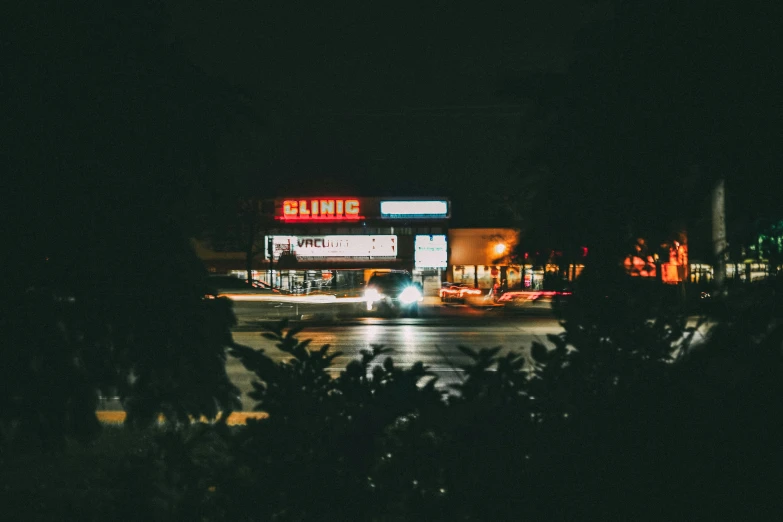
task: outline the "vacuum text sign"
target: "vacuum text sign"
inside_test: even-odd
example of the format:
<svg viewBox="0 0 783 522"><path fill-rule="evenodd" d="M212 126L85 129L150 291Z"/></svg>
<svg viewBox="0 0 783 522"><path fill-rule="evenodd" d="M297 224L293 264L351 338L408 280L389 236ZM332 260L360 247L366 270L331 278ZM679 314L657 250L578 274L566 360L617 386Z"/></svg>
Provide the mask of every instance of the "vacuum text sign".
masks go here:
<svg viewBox="0 0 783 522"><path fill-rule="evenodd" d="M324 235L322 236L267 236L267 242L271 237L273 245L274 260L278 259L281 253L290 252L298 258L397 258L397 235ZM266 259L270 258L267 252Z"/></svg>

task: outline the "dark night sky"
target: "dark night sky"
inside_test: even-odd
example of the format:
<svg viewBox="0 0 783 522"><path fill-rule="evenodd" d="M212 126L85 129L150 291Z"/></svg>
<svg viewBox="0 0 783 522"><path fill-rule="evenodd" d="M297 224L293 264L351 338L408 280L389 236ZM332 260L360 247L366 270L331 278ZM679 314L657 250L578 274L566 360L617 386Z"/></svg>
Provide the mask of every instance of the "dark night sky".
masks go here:
<svg viewBox="0 0 783 522"><path fill-rule="evenodd" d="M131 221L134 211L155 207L181 221L208 208L235 203L237 195L409 195L450 196L455 226L537 224L542 235L567 231L573 241L589 230L666 228L684 212L708 224L706 204L711 183L720 176L728 179L734 214L745 213L749 222L762 211L780 211L776 191L758 189L778 182L781 163L781 71L776 50L780 6L711 4L706 0L653 2L576 0L492 3L492 9L452 2L385 8L376 3L329 4L280 2L273 5L248 0L216 3L164 0L168 13L156 3L132 5L94 0L74 9L56 4L20 3L22 14L1 19L13 45L8 76L22 81L5 83L11 94L0 154L10 153L20 175L7 193L24 194L40 212L42 223L65 212L104 206L107 214L123 203Z"/></svg>
<svg viewBox="0 0 783 522"><path fill-rule="evenodd" d="M195 62L211 74L245 90L264 116L264 128L251 155L269 166L258 165L258 182L288 194L333 192L387 195L447 195L455 202L455 218L479 213L488 194L503 190L506 174L519 148L523 111L516 101L499 94L508 80L529 70L564 71L570 59L572 39L582 24L605 15L606 7L578 0L511 2L494 9L477 9L476 3L427 3L407 9L398 3L384 10L374 3L360 2L340 10L326 4L262 3L242 0L213 4L169 0L175 32ZM248 151L236 150L227 154L243 154Z"/></svg>

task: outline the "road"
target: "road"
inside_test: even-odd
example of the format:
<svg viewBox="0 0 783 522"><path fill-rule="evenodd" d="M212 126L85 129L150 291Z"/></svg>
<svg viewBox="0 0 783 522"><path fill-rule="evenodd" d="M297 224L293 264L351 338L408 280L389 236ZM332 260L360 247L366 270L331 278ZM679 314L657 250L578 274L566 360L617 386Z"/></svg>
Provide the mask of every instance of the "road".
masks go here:
<svg viewBox="0 0 783 522"><path fill-rule="evenodd" d="M290 307L272 308L269 303L235 302L235 312L238 322L232 331L234 341L243 345L265 350L266 355L279 362L286 360L288 355L276 349L273 342L261 337L265 327L284 317L294 319L291 324L303 326L299 339L311 339L311 348L318 348L328 343L332 350L341 352L330 370L336 373L342 371L351 360L359 358L361 350L370 349L376 343L392 349L391 353L378 360L378 365L389 355L397 364L406 367L420 360L438 376L438 386L446 390L448 385L459 382L462 372L459 367L471 361L457 349L460 344L475 349L502 346L501 354L514 351L526 354L533 340L548 344L546 336L563 331L558 322L551 314L519 315L504 315L500 309L479 309L463 306L444 306L431 301L421 308L418 318L359 317L354 313L344 313L349 307L315 307L295 309ZM227 372L231 380L241 390L242 410L251 411L255 402L247 397L254 376L246 370L236 358L228 357ZM122 408L116 399L101 400L100 410L117 410Z"/></svg>
<svg viewBox="0 0 783 522"><path fill-rule="evenodd" d="M460 382L462 375L460 367L469 363L470 359L459 351L458 346L467 346L475 350L498 346L502 347L501 354L516 350L527 357L529 348L535 340L550 346L546 336L564 331L556 319L548 310L528 310L523 313L507 314L501 308L482 309L464 306L444 306L432 299L422 307L418 318L394 318L364 317L357 313L357 303L321 304L303 303L298 307L289 303L278 303L237 301L233 304L238 324L231 330L235 342L258 349L264 349L266 355L278 362L286 360L288 355L276 349L273 342L263 338L262 333L268 325L275 324L282 318L290 318L295 325L304 327L299 339L311 339L311 348L319 348L327 343L333 351L341 352L330 370L336 374L344 369L350 361L360 357L360 352L378 344L392 349L391 354L380 357L378 365L389 355L400 366L407 367L420 360L438 376L438 386L448 390L448 385ZM253 409L254 401L247 397L254 376L244 369L240 361L229 356L227 363L227 372L231 380L241 391L242 409L249 412ZM109 399L102 402L101 409L110 410L122 409L118 401Z"/></svg>
<svg viewBox="0 0 783 522"><path fill-rule="evenodd" d="M406 367L418 361L424 362L438 377L438 385L445 387L460 380L462 372L459 368L470 360L457 349L460 344L475 349L502 346L501 355L511 350L526 354L533 340L547 343L546 335L558 333L563 330L552 315L531 315L503 316L499 310L477 310L466 307L446 307L437 305L423 307L419 318L393 318L359 317L340 320L304 321L295 323L305 327L299 339L311 339L311 348L320 348L324 343L343 354L334 360L332 371L341 372L350 361L359 358L361 350L370 349L375 343L393 349L390 355L397 365ZM263 348L268 356L277 361L285 361L288 355L276 349L273 342L261 337L264 321L248 319L254 314L248 309L236 311L241 323L233 331L234 341L255 348ZM254 402L246 397L246 392L250 390L253 377L236 359L229 358L227 370L232 382L242 390L243 410L251 410Z"/></svg>

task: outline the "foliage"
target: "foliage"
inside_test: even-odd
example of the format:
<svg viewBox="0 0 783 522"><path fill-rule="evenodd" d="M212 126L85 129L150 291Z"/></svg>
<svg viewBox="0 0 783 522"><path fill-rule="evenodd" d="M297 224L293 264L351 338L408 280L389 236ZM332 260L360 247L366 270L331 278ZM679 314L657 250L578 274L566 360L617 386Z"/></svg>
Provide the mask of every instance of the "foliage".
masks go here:
<svg viewBox="0 0 783 522"><path fill-rule="evenodd" d="M733 3L622 0L602 3L605 15L583 29L572 45L574 52L569 68L558 76L532 70L505 88L515 102L535 108L524 113L524 127L536 125L519 146L522 168L516 168L507 185L524 187L533 172L549 173L535 188L539 210L528 215L529 236L544 238L550 247L567 249L584 243L591 247L614 234L635 237L663 238L686 223L695 248L698 241L697 227L709 239L710 193L717 179L725 179L729 217L727 229L729 243L739 245L748 239L744 221L766 216L776 218L779 206L775 193L758 189L776 184L782 157L776 144L781 120L780 69L775 67L776 20L781 16L781 4L768 2L739 5ZM524 188L516 196L519 214L535 207L526 198L530 191ZM705 240L703 256L709 254L709 244Z"/></svg>
<svg viewBox="0 0 783 522"><path fill-rule="evenodd" d="M3 274L0 278L0 321L2 345L0 420L4 436L62 448L67 435L94 436L98 425L94 414L99 395L122 397L132 423L149 423L161 412L178 421L235 407L237 393L224 371L225 349L233 317L225 302L205 299L205 272L185 238L198 224L203 202L220 181L210 174L214 165L212 147L224 124L234 121L244 102L233 91L216 83L190 63L183 49L172 38L164 4L158 1L135 3L89 1L69 6L34 2L17 5L0 23L10 45L3 45L8 79L5 92L9 101L1 138L3 162L8 173L1 181L8 202L0 207L0 241L9 247L2 255Z"/></svg>
<svg viewBox="0 0 783 522"><path fill-rule="evenodd" d="M506 520L517 519L708 520L734 518L766 519L782 507L776 487L783 476L781 389L781 287L767 284L749 287L721 304L704 339L695 343L697 325L638 291L627 277L586 271L569 307L563 310L564 335L549 336L549 346L536 342L526 354L505 353L499 348L459 348L469 362L461 366L463 378L447 396L437 389L431 373L419 363L406 370L395 365L381 346L373 347L335 376L331 367L342 356L325 346L314 349L284 322L263 334L291 359L277 364L262 351L234 344L232 351L257 378L252 396L269 417L235 429L215 424L154 431L101 473L106 482L94 492L97 506L77 505L81 512L113 513L107 505L125 507L135 500L132 520ZM42 501L60 498L38 489Z"/></svg>
<svg viewBox="0 0 783 522"><path fill-rule="evenodd" d="M756 224L756 233L754 239L754 244L751 244L749 249L751 254L763 259L767 260L770 272L774 277L781 262L783 262L783 220L764 220L767 222L761 222Z"/></svg>
<svg viewBox="0 0 783 522"><path fill-rule="evenodd" d="M164 271L147 255L137 255L125 272L127 279L116 281L89 266L72 266L69 259L52 257L44 266L49 277L30 281L12 299L4 301L2 318L4 337L4 363L0 368L0 376L5 384L0 397L0 422L4 437L50 447L63 445L68 434L87 439L95 435L98 425L95 414L100 396L118 396L128 414L128 423L140 426L154 422L161 412L172 422L188 423L191 416L215 418L219 411L231 411L239 405L238 390L230 383L225 370L226 347L231 343L230 327L235 323L228 300L206 298L207 284L203 269L187 250L186 241L163 236L158 244L147 242L148 250L162 250L170 253L171 265ZM162 279L152 287L143 273L157 270Z"/></svg>
<svg viewBox="0 0 783 522"><path fill-rule="evenodd" d="M276 343L278 349L293 356L290 361L276 365L260 351L240 346L234 346L234 353L258 378L251 396L259 402L257 408L270 413L270 419L251 423L234 441L243 480L229 485L224 489L232 494L229 504L240 521L251 515L263 519L296 520L309 519L319 513L334 520L369 519L375 504L386 500L375 469L386 432L407 418L414 418L441 407L440 396L427 369L419 363L408 369L400 369L388 358L381 363L375 361L387 351L379 347L363 352L361 359L350 362L340 375L332 377L327 369L339 353L328 353L328 345L311 351L308 341L298 341L296 328L286 331L284 323L263 335ZM265 491L264 497L253 496L253 491ZM416 386L424 379L429 379L422 387Z"/></svg>
<svg viewBox="0 0 783 522"><path fill-rule="evenodd" d="M276 478L264 483L264 490L290 492L296 482L318 481L319 487L294 503L276 503L243 507L268 510L262 518L316 519L326 498L335 500L330 514L336 519L360 517L378 520L503 520L522 517L569 521L579 517L644 520L714 518L744 510L742 497L722 494L731 483L765 510L779 505L766 477L778 477L781 452L774 441L781 433L781 410L772 400L779 386L781 330L772 333L761 326L778 324L770 314L749 323L760 302L776 302L771 289L758 288L726 305L734 310L700 345L693 344L699 324L689 324L682 311L645 297L623 273L607 276L587 273L576 294L582 298L564 310L565 335L549 337L554 349L535 343L528 356L500 352L500 348L460 349L472 362L462 367L465 378L450 397L420 405L413 386L394 402L396 409L379 408L376 385L380 367L367 379L367 359L354 363L337 379L329 379L323 370L333 360L324 348L312 352L295 338L297 331L269 335L295 357L290 367L262 365L259 353L251 366L266 384L257 388L259 407L270 409L271 417L247 430L243 442L262 432L266 438L238 460L249 463L243 476L251 485L263 468ZM734 382L729 372L714 381L714 365L740 365L743 374ZM344 410L367 426L356 439L354 430L340 430L345 420ZM261 446L287 450L280 459L265 451L263 465L258 461ZM760 448L741 442L763 432ZM742 399L741 406L729 400L734 395ZM293 482L286 479L297 468Z"/></svg>
<svg viewBox="0 0 783 522"><path fill-rule="evenodd" d="M250 195L246 193L242 195L235 195L215 204L212 213L209 226L200 232L199 236L207 240L212 249L221 252L243 252L245 257L245 268L250 274L256 267L256 261L267 249L265 238L269 228L273 225L272 210L265 208L265 202L257 195Z"/></svg>
<svg viewBox="0 0 783 522"><path fill-rule="evenodd" d="M326 347L311 352L306 341L297 341L298 330L271 332L266 336L294 359L277 367L258 352L237 347L247 366L261 378L254 397L271 416L238 435L243 489L232 481L228 490L256 501L240 505L231 495L233 508L259 514L261 519L316 519L326 511L334 519L357 518L380 520L502 520L528 516L558 521L586 517L625 519L692 519L740 509L739 499L715 493L735 480L764 507L776 506L769 486L750 472L756 466L772 477L780 473L763 458L780 458L772 433L780 434L780 411L760 393L776 390L774 355L761 345L775 342L771 336L758 344L762 324L775 324L768 313L751 327L738 315L697 347L692 343L701 324L689 324L681 310L670 310L664 295L659 302L646 298L622 272L608 278L587 272L576 294L582 297L562 312L566 334L548 338L553 348L534 343L528 355L501 352L499 347L477 350L459 348L471 361L462 367L465 381L454 387L454 394L441 398L421 396L413 374L391 402L382 401L384 372L395 368L388 360L370 371L373 355L368 353L335 379L325 371L339 354L329 354ZM715 388L707 368L714 364L712 350L743 364L744 376L728 388ZM739 441L763 428L765 445L750 452ZM319 485L292 501L297 482ZM734 393L751 402L735 407L725 401ZM738 297L737 303L751 303L763 295L753 291L753 297ZM272 494L260 500L250 495L260 488ZM748 417L742 409L752 409L759 415ZM722 452L726 460L715 460L715 451Z"/></svg>

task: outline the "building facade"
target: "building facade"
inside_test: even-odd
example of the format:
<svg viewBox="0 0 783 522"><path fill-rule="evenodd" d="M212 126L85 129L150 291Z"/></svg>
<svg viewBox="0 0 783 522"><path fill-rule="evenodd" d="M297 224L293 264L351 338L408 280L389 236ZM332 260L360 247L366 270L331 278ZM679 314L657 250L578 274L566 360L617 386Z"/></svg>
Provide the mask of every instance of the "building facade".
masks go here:
<svg viewBox="0 0 783 522"><path fill-rule="evenodd" d="M260 239L262 253L253 258L252 277L290 291L307 293L319 291L348 295L359 290L374 271L391 270L406 270L423 286L425 295L437 295L440 283L445 277L448 251L447 234L450 215L450 200L443 198L291 197L277 199L264 206L272 211ZM247 274L243 253L214 253L204 243L196 243L197 253L212 273L228 273L243 277Z"/></svg>
<svg viewBox="0 0 783 522"><path fill-rule="evenodd" d="M450 251L448 273L449 281L471 285L487 291L498 285L501 290L520 287L524 281L521 266L512 263L512 257L518 238L518 230L509 228L461 228L450 230L448 236Z"/></svg>

